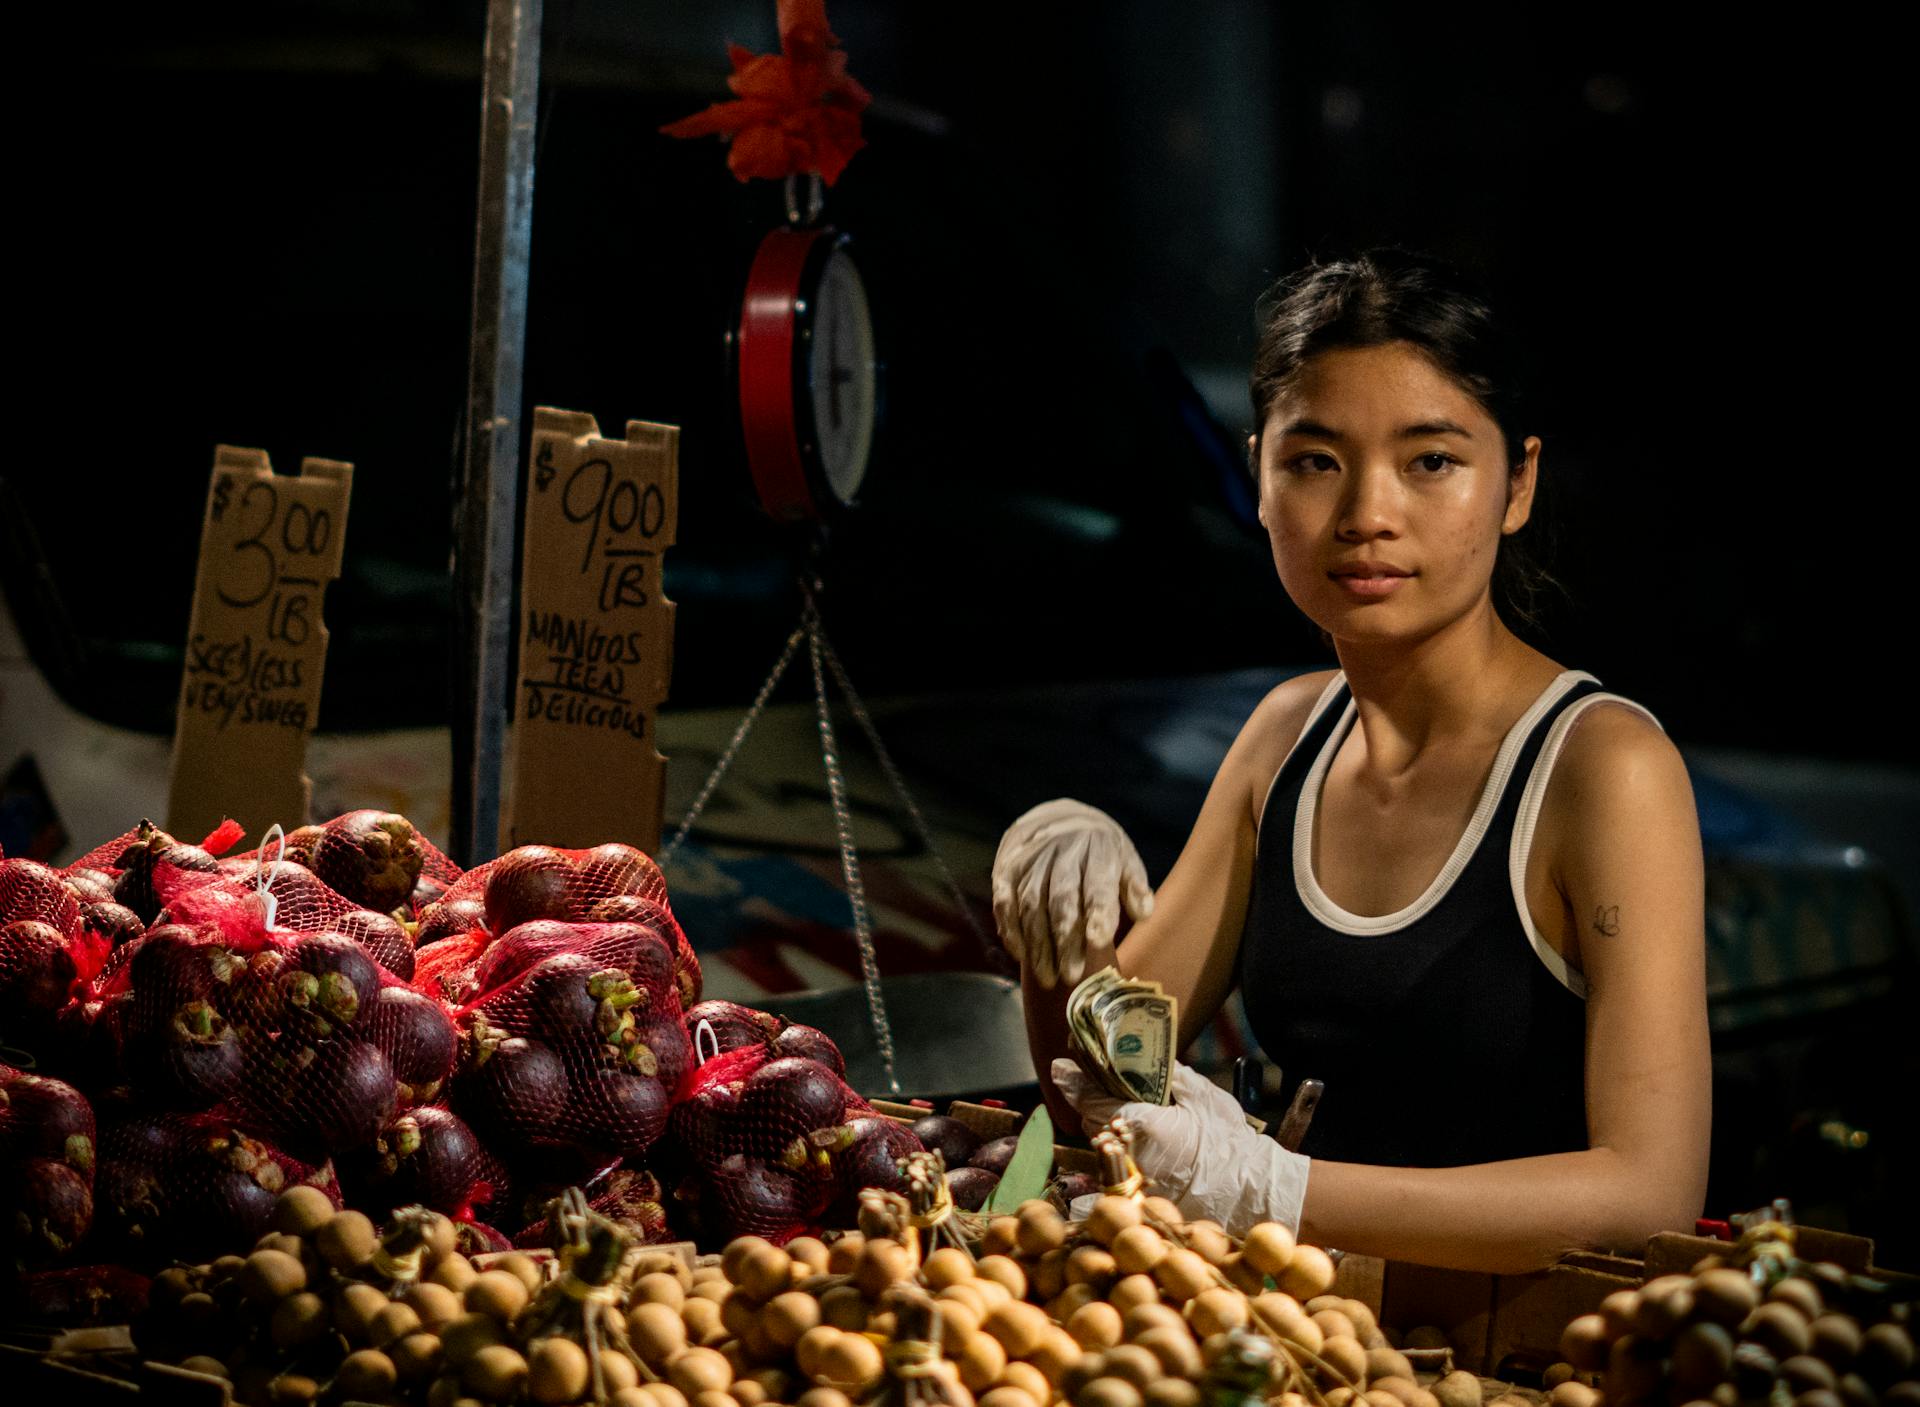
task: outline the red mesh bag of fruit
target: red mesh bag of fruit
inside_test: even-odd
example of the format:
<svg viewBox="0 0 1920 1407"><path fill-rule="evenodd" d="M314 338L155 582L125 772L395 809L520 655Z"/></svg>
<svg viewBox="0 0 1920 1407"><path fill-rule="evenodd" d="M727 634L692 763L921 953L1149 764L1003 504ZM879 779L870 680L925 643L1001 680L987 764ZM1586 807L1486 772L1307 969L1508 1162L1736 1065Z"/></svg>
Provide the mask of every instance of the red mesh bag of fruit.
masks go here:
<svg viewBox="0 0 1920 1407"><path fill-rule="evenodd" d="M301 1182L321 1188L338 1206L340 1198L330 1164L306 1162L217 1110L188 1113L154 1112L126 1100L103 1112L95 1190L95 1246L101 1253L135 1266L151 1267L175 1260L200 1261L246 1249L269 1229L274 1202L283 1190Z"/></svg>
<svg viewBox="0 0 1920 1407"><path fill-rule="evenodd" d="M359 808L318 824L302 826L286 834L282 859L309 872L356 907L412 920L418 911L435 901L462 873L400 813ZM265 845L262 851L238 859L275 858Z"/></svg>
<svg viewBox="0 0 1920 1407"><path fill-rule="evenodd" d="M392 922L350 905L307 872L288 865L279 873L226 877L169 899L162 923L116 954L95 999L114 1004L123 1068L148 1106L174 1110L217 1109L310 1164L372 1143L398 1110L439 1097L458 1053L449 1012L381 966L367 937L369 921Z"/></svg>
<svg viewBox="0 0 1920 1407"><path fill-rule="evenodd" d="M479 931L500 938L521 925L541 918L571 923L638 922L654 925L671 938L676 982L682 1009L700 1000L701 979L698 961L670 909L664 876L653 859L628 844L608 843L585 850L565 850L535 845L523 846L461 875L438 901L422 910L415 942L420 946Z"/></svg>
<svg viewBox="0 0 1920 1407"><path fill-rule="evenodd" d="M511 1160L545 1148L568 1148L633 1159L647 1152L665 1128L672 1095L691 1065L691 1049L682 1026L672 936L655 922L570 923L537 918L514 927L480 956L473 982L479 994L457 1014L463 1028L462 1066L453 1086L453 1107Z"/></svg>
<svg viewBox="0 0 1920 1407"><path fill-rule="evenodd" d="M922 1146L905 1126L877 1114L843 1082L839 1053L823 1035L813 1032L832 1062L797 1054L773 1054L770 1045L778 1029L719 1053L715 1017L726 1018L734 1033L781 1024L778 1018L728 1004L702 1003L696 1021L696 1051L709 1057L691 1074L672 1120L674 1199L691 1211L710 1240L755 1234L782 1244L792 1236L816 1230L827 1220L850 1225L850 1215L836 1220L828 1212L850 1208L862 1186L906 1187L897 1161Z"/></svg>
<svg viewBox="0 0 1920 1407"><path fill-rule="evenodd" d="M225 821L198 844L183 842L148 821L83 855L61 873L83 904L114 903L135 916L143 927L154 922L168 895L217 880L233 862L220 859L245 833L232 820Z"/></svg>
<svg viewBox="0 0 1920 1407"><path fill-rule="evenodd" d="M0 1267L20 1272L40 1269L65 1257L86 1235L92 1220L96 1146L95 1118L89 1102L69 1084L0 1064L0 1209Z"/></svg>

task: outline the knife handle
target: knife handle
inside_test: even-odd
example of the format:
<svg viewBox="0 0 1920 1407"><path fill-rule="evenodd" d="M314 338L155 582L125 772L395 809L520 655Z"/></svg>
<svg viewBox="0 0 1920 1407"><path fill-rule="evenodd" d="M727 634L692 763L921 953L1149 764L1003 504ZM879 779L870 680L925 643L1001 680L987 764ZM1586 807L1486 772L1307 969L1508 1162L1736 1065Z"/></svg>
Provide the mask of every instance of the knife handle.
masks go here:
<svg viewBox="0 0 1920 1407"><path fill-rule="evenodd" d="M1324 1083L1317 1079L1303 1079L1300 1084L1275 1136L1282 1145L1290 1151L1297 1151L1306 1134L1324 1090Z"/></svg>

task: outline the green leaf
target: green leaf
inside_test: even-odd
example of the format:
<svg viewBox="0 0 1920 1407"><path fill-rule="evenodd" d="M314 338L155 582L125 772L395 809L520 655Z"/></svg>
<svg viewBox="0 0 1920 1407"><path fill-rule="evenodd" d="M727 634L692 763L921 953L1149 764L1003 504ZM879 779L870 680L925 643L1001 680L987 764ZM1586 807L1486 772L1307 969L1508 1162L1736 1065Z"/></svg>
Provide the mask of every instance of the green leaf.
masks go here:
<svg viewBox="0 0 1920 1407"><path fill-rule="evenodd" d="M989 1214L1010 1213L1025 1201L1041 1197L1044 1193L1053 1160L1053 1125L1045 1106L1035 1108L1021 1132L1015 1152L999 1182L981 1210Z"/></svg>

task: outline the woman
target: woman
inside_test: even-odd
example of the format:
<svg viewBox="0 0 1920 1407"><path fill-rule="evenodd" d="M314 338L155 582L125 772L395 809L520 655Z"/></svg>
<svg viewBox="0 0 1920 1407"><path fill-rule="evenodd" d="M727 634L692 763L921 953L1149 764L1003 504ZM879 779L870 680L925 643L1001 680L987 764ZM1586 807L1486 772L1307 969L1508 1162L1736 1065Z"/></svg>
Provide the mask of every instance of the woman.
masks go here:
<svg viewBox="0 0 1920 1407"><path fill-rule="evenodd" d="M1649 713L1521 642L1495 610L1534 499L1542 444L1518 417L1508 353L1488 309L1444 267L1413 255L1379 252L1295 274L1273 293L1251 376L1260 513L1287 594L1330 637L1341 668L1289 679L1260 703L1224 759L1181 857L1155 893L1122 829L1102 812L1066 799L1038 806L1009 828L993 868L996 923L1023 968L1030 1039L1056 1111L1070 1103L1090 1128L1119 1109L1065 1054L1064 996L1100 966L1158 980L1179 1002L1180 1049L1212 1020L1237 981L1255 1035L1288 1076L1322 1078L1327 1090L1300 1154L1250 1131L1230 1097L1182 1065L1170 1107L1130 1104L1142 1170L1188 1210L1241 1232L1258 1219L1284 1220L1305 1239L1358 1252L1501 1273L1538 1268L1572 1247L1638 1248L1653 1231L1690 1228L1704 1198L1709 1112L1701 846L1682 759ZM1112 942L1122 907L1136 922L1117 952Z"/></svg>

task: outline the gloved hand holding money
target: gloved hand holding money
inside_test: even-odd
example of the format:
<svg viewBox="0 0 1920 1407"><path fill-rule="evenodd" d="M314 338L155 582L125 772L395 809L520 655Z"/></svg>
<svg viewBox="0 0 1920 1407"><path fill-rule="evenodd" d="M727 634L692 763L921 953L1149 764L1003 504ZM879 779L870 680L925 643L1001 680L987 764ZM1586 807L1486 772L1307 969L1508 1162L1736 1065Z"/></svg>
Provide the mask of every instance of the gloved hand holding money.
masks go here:
<svg viewBox="0 0 1920 1407"><path fill-rule="evenodd" d="M1114 968L1104 968L1082 981L1070 994L1066 1009L1071 1042L1099 1083L1118 1100L1164 1106L1170 1102L1178 1022L1178 999L1165 993L1159 981L1124 977Z"/></svg>

